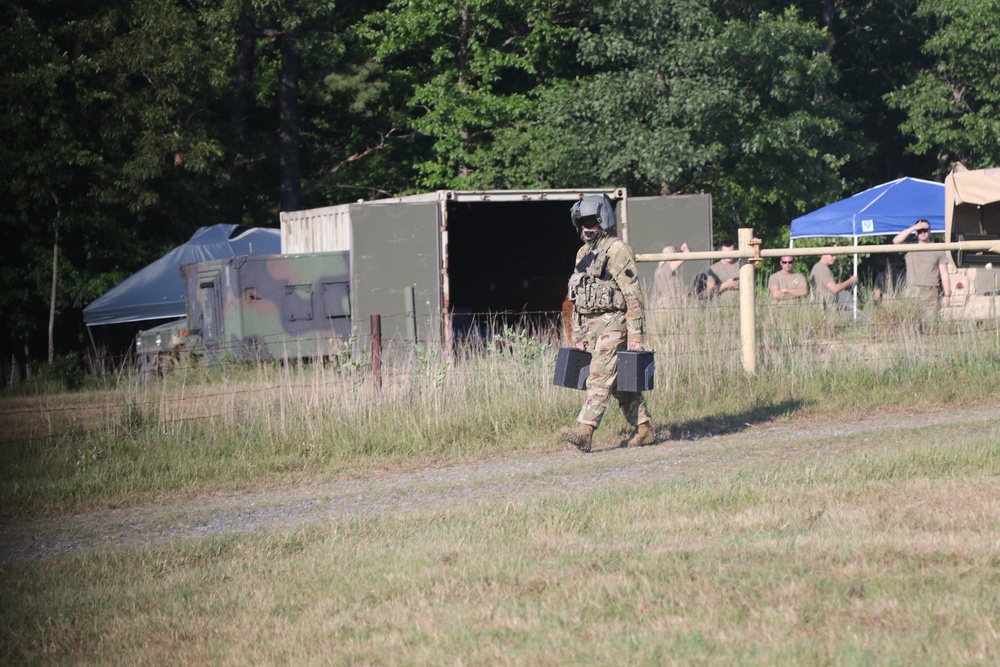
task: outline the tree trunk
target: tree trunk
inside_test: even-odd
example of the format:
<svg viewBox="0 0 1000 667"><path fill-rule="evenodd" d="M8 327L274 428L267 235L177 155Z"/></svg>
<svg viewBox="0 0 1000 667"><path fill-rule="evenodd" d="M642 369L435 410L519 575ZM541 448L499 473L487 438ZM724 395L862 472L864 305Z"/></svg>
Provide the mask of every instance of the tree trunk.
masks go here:
<svg viewBox="0 0 1000 667"><path fill-rule="evenodd" d="M238 38L237 55L234 74L234 84L235 92L231 114L231 126L237 154L236 159L236 166L243 166L240 152L247 137L247 128L253 102L253 74L255 63L256 30L252 18L243 12L238 19Z"/></svg>
<svg viewBox="0 0 1000 667"><path fill-rule="evenodd" d="M60 225L60 211L58 207L58 199L56 199L57 208L54 229L51 292L50 295L50 307L48 327L48 354L47 361L50 366L53 362L54 358L54 326L56 309L58 274L59 227Z"/></svg>
<svg viewBox="0 0 1000 667"><path fill-rule="evenodd" d="M827 32L827 43L824 52L826 56L831 56L837 44L837 39L834 30L834 22L836 14L836 0L823 0L822 7L822 23Z"/></svg>
<svg viewBox="0 0 1000 667"><path fill-rule="evenodd" d="M12 334L8 342L10 346L5 346L5 354L8 347L10 351L9 358L9 365L5 366L3 381L0 385L0 387L13 386L19 379L16 349L14 347L15 340Z"/></svg>
<svg viewBox="0 0 1000 667"><path fill-rule="evenodd" d="M236 69L233 73L233 106L229 121L233 136L233 157L228 169L233 184L227 206L230 220L235 221L242 219L247 200L246 176L248 159L245 154L250 124L250 116L253 111L253 72L256 61L257 29L251 17L243 12L238 21L239 42L236 48Z"/></svg>
<svg viewBox="0 0 1000 667"><path fill-rule="evenodd" d="M280 202L282 211L301 210L302 197L300 151L300 111L298 101L298 89L300 70L300 57L296 50L297 44L293 34L287 32L282 38L281 49L282 59L279 86ZM294 11L298 0L289 0L286 5L290 11Z"/></svg>

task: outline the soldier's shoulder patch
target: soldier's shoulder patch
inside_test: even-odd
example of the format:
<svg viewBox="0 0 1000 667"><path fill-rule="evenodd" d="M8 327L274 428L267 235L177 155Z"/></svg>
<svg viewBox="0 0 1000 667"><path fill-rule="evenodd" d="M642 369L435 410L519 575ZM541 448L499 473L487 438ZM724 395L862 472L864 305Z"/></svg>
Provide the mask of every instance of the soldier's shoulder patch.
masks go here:
<svg viewBox="0 0 1000 667"><path fill-rule="evenodd" d="M627 268L624 272L627 277L629 278L633 278L635 274L632 272L631 268Z"/></svg>

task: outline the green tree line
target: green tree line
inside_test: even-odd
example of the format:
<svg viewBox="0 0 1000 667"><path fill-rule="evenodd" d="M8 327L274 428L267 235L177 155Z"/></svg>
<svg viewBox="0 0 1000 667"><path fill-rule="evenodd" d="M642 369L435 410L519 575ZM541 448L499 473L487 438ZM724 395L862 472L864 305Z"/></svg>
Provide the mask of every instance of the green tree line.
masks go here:
<svg viewBox="0 0 1000 667"><path fill-rule="evenodd" d="M730 238L739 226L751 226L770 243L785 242L791 218L859 190L903 175L940 180L957 160L975 169L1000 164L1000 0L824 0L820 2L752 0L0 0L0 127L4 194L0 225L6 257L0 266L0 344L6 376L85 347L80 311L87 303L203 226L223 222L276 227L278 212L439 189L627 186L633 195L708 193L713 196L716 234Z"/></svg>

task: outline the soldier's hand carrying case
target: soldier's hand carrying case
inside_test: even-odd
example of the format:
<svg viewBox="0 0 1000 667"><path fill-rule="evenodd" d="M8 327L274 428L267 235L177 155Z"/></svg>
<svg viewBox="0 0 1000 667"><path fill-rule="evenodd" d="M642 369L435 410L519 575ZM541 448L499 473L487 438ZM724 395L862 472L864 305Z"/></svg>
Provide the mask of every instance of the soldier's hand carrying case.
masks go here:
<svg viewBox="0 0 1000 667"><path fill-rule="evenodd" d="M617 391L640 392L654 389L654 378L655 372L654 351L646 351L620 351L616 354L618 358L617 369Z"/></svg>
<svg viewBox="0 0 1000 667"><path fill-rule="evenodd" d="M652 390L654 386L655 367L653 351L619 351L618 354L616 390L621 391L638 392ZM591 354L573 347L561 347L558 351L553 385L577 389L586 389L586 381L589 376Z"/></svg>
<svg viewBox="0 0 1000 667"><path fill-rule="evenodd" d="M553 385L577 389L585 389L586 379L589 375L589 366L591 359L591 354L573 347L559 347Z"/></svg>

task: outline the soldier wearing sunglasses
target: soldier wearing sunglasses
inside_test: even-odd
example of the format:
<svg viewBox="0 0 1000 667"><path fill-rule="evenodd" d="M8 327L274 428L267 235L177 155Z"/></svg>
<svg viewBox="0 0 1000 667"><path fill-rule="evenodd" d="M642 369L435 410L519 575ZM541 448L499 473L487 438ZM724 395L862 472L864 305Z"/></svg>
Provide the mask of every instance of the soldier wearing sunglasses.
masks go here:
<svg viewBox="0 0 1000 667"><path fill-rule="evenodd" d="M798 302L808 294L808 283L803 275L794 271L794 261L792 256L782 256L780 260L780 270L769 277L768 288L778 305L790 305Z"/></svg>
<svg viewBox="0 0 1000 667"><path fill-rule="evenodd" d="M946 251L933 251L929 252L909 252L905 253L906 277L906 286L903 294L905 298L918 300L926 305L935 304L940 294L943 294L945 300L943 305L947 306L951 293L951 288L948 269L948 259ZM923 218L893 237L893 244L915 243L909 238L914 235L916 244L930 244L930 222Z"/></svg>

